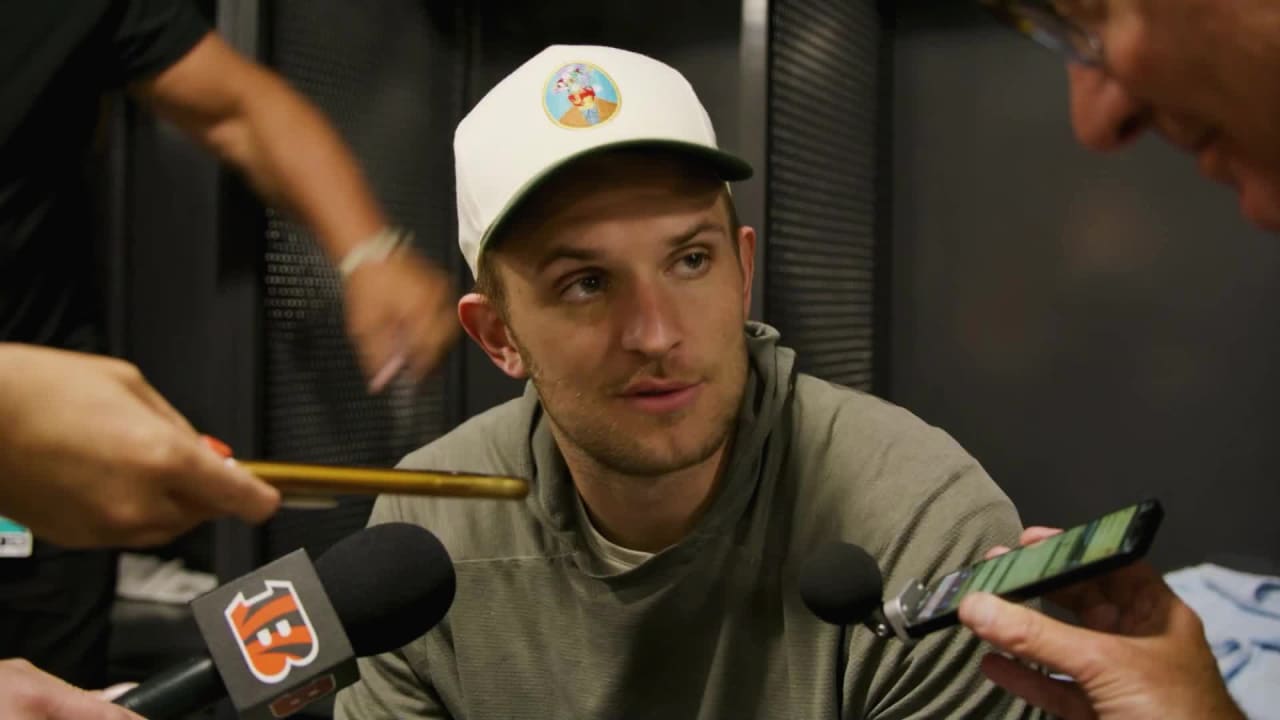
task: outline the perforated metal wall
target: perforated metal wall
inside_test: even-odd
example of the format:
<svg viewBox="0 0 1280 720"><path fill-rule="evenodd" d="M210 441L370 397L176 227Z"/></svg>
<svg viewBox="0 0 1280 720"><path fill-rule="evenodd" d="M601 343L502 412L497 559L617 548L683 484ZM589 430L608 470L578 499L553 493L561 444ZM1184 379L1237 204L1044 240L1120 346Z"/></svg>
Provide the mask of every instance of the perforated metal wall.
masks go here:
<svg viewBox="0 0 1280 720"><path fill-rule="evenodd" d="M797 350L801 369L825 379L869 391L874 380L875 286L877 195L877 155L880 22L874 1L776 0L770 3L769 208L766 266L766 318L781 331L784 342Z"/></svg>
<svg viewBox="0 0 1280 720"><path fill-rule="evenodd" d="M357 154L376 193L395 222L414 230L420 250L446 263L454 249L455 230L451 138L461 110L463 71L455 43L455 10L442 4L403 0L355 3L338 0L279 0L266 5L267 62L327 114ZM401 384L378 396L370 397L344 329L340 280L303 227L269 210L265 242L265 454L274 459L387 466L449 428L446 372L419 388ZM302 545L315 550L364 524L371 501L353 500L326 512L285 512L271 522L264 531L268 558Z"/></svg>

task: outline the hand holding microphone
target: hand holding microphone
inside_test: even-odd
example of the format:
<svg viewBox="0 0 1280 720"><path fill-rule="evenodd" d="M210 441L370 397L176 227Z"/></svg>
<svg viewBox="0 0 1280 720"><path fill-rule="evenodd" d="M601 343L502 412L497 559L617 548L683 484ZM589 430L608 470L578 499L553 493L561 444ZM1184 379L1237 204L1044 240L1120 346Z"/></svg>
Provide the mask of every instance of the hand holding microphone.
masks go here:
<svg viewBox="0 0 1280 720"><path fill-rule="evenodd" d="M1064 531L1033 527L1023 533L1020 549L994 548L983 561L945 575L927 587L914 579L897 595L882 604L883 581L878 566L867 552L854 545L833 542L818 549L802 566L799 587L804 603L822 620L839 625L865 624L881 636L910 640L961 621L979 637L1002 651L1069 675L1072 681L1056 679L994 652L983 659L983 670L992 681L1037 706L1065 718L1242 718L1221 678L1198 617L1169 589L1158 572L1138 559L1147 551L1163 513L1158 502L1150 499ZM1084 627L1063 623L1000 597L1018 600L1045 594L1078 615Z"/></svg>
<svg viewBox="0 0 1280 720"><path fill-rule="evenodd" d="M144 720L140 716L107 701L95 693L74 687L53 676L39 670L26 661L19 659L0 660L0 716L8 720Z"/></svg>

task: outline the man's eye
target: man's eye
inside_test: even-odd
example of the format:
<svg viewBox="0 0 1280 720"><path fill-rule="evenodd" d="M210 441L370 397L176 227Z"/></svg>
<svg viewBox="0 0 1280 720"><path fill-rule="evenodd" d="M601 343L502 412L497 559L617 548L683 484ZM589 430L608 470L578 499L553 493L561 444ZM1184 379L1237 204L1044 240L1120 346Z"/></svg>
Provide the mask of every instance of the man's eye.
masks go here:
<svg viewBox="0 0 1280 720"><path fill-rule="evenodd" d="M706 269L710 262L710 254L704 251L696 251L685 255L680 258L678 262L680 271L689 275L695 275L700 273Z"/></svg>
<svg viewBox="0 0 1280 720"><path fill-rule="evenodd" d="M593 296L604 290L604 279L598 275L585 275L576 279L567 285L562 292L563 297L570 300L582 300Z"/></svg>

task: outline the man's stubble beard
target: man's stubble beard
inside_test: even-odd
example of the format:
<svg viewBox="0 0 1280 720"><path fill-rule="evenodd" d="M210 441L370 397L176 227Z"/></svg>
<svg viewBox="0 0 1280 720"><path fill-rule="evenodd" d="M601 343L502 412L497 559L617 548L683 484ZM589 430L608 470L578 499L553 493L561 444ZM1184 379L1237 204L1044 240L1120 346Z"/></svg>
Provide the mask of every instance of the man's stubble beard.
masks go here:
<svg viewBox="0 0 1280 720"><path fill-rule="evenodd" d="M713 429L695 449L675 456L656 453L643 443L630 440L631 435L617 421L603 414L576 412L573 409L586 409L583 391L570 391L572 407L561 413L560 402L566 394L563 379L547 379L538 364L517 340L516 348L542 402L542 407L558 432L597 465L611 472L634 477L657 477L700 464L710 458L728 442L736 424L737 416L745 386L747 359L745 341L736 357L736 366L730 369L730 382L737 390L711 420ZM663 425L669 427L678 423L686 417L682 414L660 418ZM711 401L705 394L697 402ZM614 401L614 396L606 395L606 402Z"/></svg>

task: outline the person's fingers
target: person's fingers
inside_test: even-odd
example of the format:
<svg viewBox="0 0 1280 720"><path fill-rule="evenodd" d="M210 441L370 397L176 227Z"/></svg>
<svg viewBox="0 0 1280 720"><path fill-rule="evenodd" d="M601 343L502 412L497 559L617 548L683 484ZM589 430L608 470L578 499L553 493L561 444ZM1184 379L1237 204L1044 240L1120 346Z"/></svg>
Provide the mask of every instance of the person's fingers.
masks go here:
<svg viewBox="0 0 1280 720"><path fill-rule="evenodd" d="M1106 599L1100 585L1092 581L1085 581L1067 587L1046 595L1047 599L1077 614L1086 625L1092 628L1107 631L1114 629L1119 617L1119 611L1114 604ZM1058 529L1042 527L1033 527L1025 529L1020 538L1020 544L1025 545L1037 542L1060 533ZM984 555L984 559L991 559L1006 554L1011 549L1000 545L990 548Z"/></svg>
<svg viewBox="0 0 1280 720"><path fill-rule="evenodd" d="M373 376L368 385L369 391L376 394L382 391L406 365L406 355L401 351L397 351L389 358Z"/></svg>
<svg viewBox="0 0 1280 720"><path fill-rule="evenodd" d="M1073 613L1087 626L1104 631L1112 631L1117 613L1115 605L1105 593L1101 577L1078 581L1047 594L1043 597L1056 605Z"/></svg>
<svg viewBox="0 0 1280 720"><path fill-rule="evenodd" d="M1101 585L1095 581L1085 581L1070 585L1047 595L1048 600L1077 614L1087 625L1101 629L1108 629L1114 625L1117 614L1114 605L1106 600ZM1020 538L1020 544L1024 546L1037 543L1062 533L1062 529L1042 526L1033 526L1025 529Z"/></svg>
<svg viewBox="0 0 1280 720"><path fill-rule="evenodd" d="M137 687L139 683L133 682L124 682L99 690L92 692L99 698L108 702L112 702L131 690Z"/></svg>
<svg viewBox="0 0 1280 720"><path fill-rule="evenodd" d="M382 391L399 373L404 372L416 383L420 382L436 368L443 359L456 335L456 318L450 306L447 312L437 312L429 304L412 309L412 317L404 317L398 322L390 325L383 330L393 338L389 345L395 349L388 360L373 377L369 384L370 391L376 393Z"/></svg>
<svg viewBox="0 0 1280 720"><path fill-rule="evenodd" d="M201 438L202 442L216 453L219 457L226 458L231 458L234 454L230 446L221 440L212 436L202 433Z"/></svg>
<svg viewBox="0 0 1280 720"><path fill-rule="evenodd" d="M455 294L453 285L446 274L423 261L412 265L416 272L414 282L418 293L404 320L407 331L410 353L408 370L415 382L421 382L442 362L460 332L455 309Z"/></svg>
<svg viewBox="0 0 1280 720"><path fill-rule="evenodd" d="M169 431L156 436L151 444L165 449L146 461L142 468L149 485L133 477L126 479L133 491L125 492L102 509L103 527L97 533L98 540L131 547L147 547L164 544L207 520L224 515L237 515L251 522L259 522L277 510L280 500L279 491L249 473L225 455L231 451L221 441L202 435L187 437L185 433Z"/></svg>
<svg viewBox="0 0 1280 720"><path fill-rule="evenodd" d="M171 499L166 502L167 507L161 511L153 510L150 516L141 524L124 528L119 538L111 537L111 544L132 548L151 548L161 546L188 532L205 520L209 519L210 515L204 508L194 509L184 503Z"/></svg>
<svg viewBox="0 0 1280 720"><path fill-rule="evenodd" d="M374 379L382 379L397 353L396 338L398 333L389 328L375 332L366 332L352 336L358 360L363 374L369 381L370 390L374 392ZM390 375L395 376L393 371Z"/></svg>
<svg viewBox="0 0 1280 720"><path fill-rule="evenodd" d="M457 336L457 322L456 315L452 310L452 305L438 312L428 313L414 320L410 333L411 353L409 371L415 382L422 382L444 359Z"/></svg>
<svg viewBox="0 0 1280 720"><path fill-rule="evenodd" d="M1032 526L1023 530L1019 540L1020 545L1028 545L1045 539L1061 533L1062 529L1040 526Z"/></svg>
<svg viewBox="0 0 1280 720"><path fill-rule="evenodd" d="M1147 593L1164 591L1168 588L1162 576L1155 568L1145 561L1137 561L1126 566L1115 570L1099 579L1102 591L1108 599L1115 601L1131 598Z"/></svg>
<svg viewBox="0 0 1280 720"><path fill-rule="evenodd" d="M1174 596L1157 571L1145 562L1137 562L1094 578L1075 583L1045 595L1046 599L1076 614L1085 626L1099 631L1126 634L1138 632L1141 625L1154 617L1162 617L1163 613L1158 612L1160 605Z"/></svg>
<svg viewBox="0 0 1280 720"><path fill-rule="evenodd" d="M221 457L197 437L188 448L184 448L183 458L171 476L169 489L178 500L203 510L202 514L208 517L231 514L253 523L259 523L272 515L279 507L280 495L278 490L250 473L233 460Z"/></svg>
<svg viewBox="0 0 1280 720"><path fill-rule="evenodd" d="M1016 661L997 654L989 654L981 661L981 669L992 682L1054 716L1065 720L1090 719L1095 717L1089 702L1082 690L1073 683L1053 679Z"/></svg>
<svg viewBox="0 0 1280 720"><path fill-rule="evenodd" d="M459 333L453 307L453 287L448 275L424 258L412 253L404 253L393 261L369 266L378 272L352 275L346 288L348 332L354 343L371 392L381 392L400 372L405 372L416 381L420 381L438 366Z"/></svg>
<svg viewBox="0 0 1280 720"><path fill-rule="evenodd" d="M959 618L975 635L999 649L1026 660L1044 665L1052 669L1079 678L1089 676L1093 668L1095 646L1105 641L1106 636L1054 620L1028 607L1008 602L988 593L974 593L964 598L959 609Z"/></svg>
<svg viewBox="0 0 1280 720"><path fill-rule="evenodd" d="M1140 561L1110 573L1101 580L1103 594L1106 600L1117 607L1116 631L1124 634L1145 635L1163 632L1166 628L1165 623L1171 616L1171 606L1182 603L1156 569L1147 563Z"/></svg>
<svg viewBox="0 0 1280 720"><path fill-rule="evenodd" d="M205 518L192 518L187 510L180 505L170 493L168 473L170 468L159 465L160 460L148 459L141 464L129 464L109 471L103 477L104 485L115 490L97 494L93 510L81 520L84 531L84 538L88 545L117 545L129 547L150 547L164 544Z"/></svg>
<svg viewBox="0 0 1280 720"><path fill-rule="evenodd" d="M388 292L394 298L395 288L374 286L372 278L356 276L348 287L346 294L347 329L363 373L370 380L374 379L391 361L399 348L399 331L394 307L386 301ZM369 297L370 287L375 294Z"/></svg>
<svg viewBox="0 0 1280 720"><path fill-rule="evenodd" d="M40 720L146 720L140 716L123 707L115 705L96 696L92 693L71 688L50 699L47 705L48 711Z"/></svg>
<svg viewBox="0 0 1280 720"><path fill-rule="evenodd" d="M12 692L21 692L31 699L37 699L40 710L40 720L145 720L132 712L103 700L94 693L77 688L56 677L39 670L26 661L15 659L0 661L0 699Z"/></svg>
<svg viewBox="0 0 1280 720"><path fill-rule="evenodd" d="M1085 609L1078 613L1081 623L1087 627L1101 632L1114 633L1120 631L1120 622L1122 617L1120 608L1114 604L1103 600L1089 605Z"/></svg>

